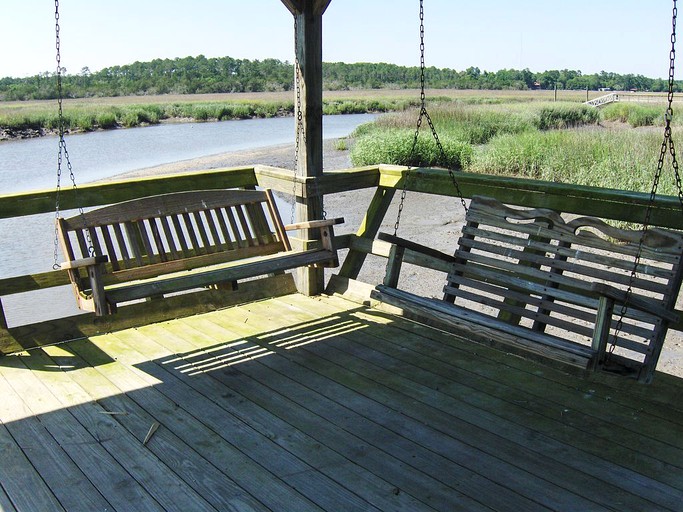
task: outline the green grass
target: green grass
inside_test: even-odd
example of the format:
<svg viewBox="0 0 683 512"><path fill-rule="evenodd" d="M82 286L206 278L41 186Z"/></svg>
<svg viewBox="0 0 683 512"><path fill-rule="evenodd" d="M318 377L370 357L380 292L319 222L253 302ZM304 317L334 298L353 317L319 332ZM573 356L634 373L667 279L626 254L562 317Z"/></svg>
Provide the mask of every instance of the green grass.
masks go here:
<svg viewBox="0 0 683 512"><path fill-rule="evenodd" d="M473 172L522 177L557 182L648 192L651 187L664 132L653 129L630 129L644 125L661 124L661 108L631 104L619 109L615 108L604 117L611 120L623 122L624 126L599 126L601 111L581 104L559 103L527 103L469 104L454 102L428 108L447 156L445 160L436 151L427 123L423 121L420 140L414 152L410 152L418 114L415 110L383 117L374 122L358 127L353 135L355 142L351 154L353 164L358 166L382 163L402 165L441 166ZM666 172L660 181L659 194L677 194L673 172ZM674 140L683 135L683 129L674 129ZM660 117L652 116L656 111ZM666 170L671 168L667 162Z"/></svg>
<svg viewBox="0 0 683 512"><path fill-rule="evenodd" d="M633 127L662 125L664 121L664 114L665 108L662 104L656 105L642 105L634 103L620 102L622 103L613 103L606 106L602 109L603 118L608 121L617 121L630 124Z"/></svg>
<svg viewBox="0 0 683 512"><path fill-rule="evenodd" d="M65 129L73 131L86 131L155 124L168 119L180 119L199 122L255 118L265 118L294 115L294 103L291 97L276 99L238 99L233 95L229 101L180 101L178 96L169 97L169 101L149 102L136 101L129 104L112 100L65 102L64 115ZM401 111L419 105L419 97L409 97L401 95L390 97L380 97L366 96L359 91L358 97L334 97L323 101L323 113L327 115L356 113ZM17 107L15 102L14 106L0 108L0 127L12 130L57 130L56 107L55 102L35 102ZM448 96L435 99L436 103L453 101ZM157 101L164 97L156 97Z"/></svg>
<svg viewBox="0 0 683 512"><path fill-rule="evenodd" d="M435 141L430 133L420 133L414 152L412 150L414 139L414 131L402 129L387 131L379 131L363 136L357 140L351 151L351 161L358 166L379 163L418 166L428 166L445 167L455 169L462 169L470 162L473 152L472 145L467 142L451 138L447 133L439 137L444 150L443 156L439 150Z"/></svg>

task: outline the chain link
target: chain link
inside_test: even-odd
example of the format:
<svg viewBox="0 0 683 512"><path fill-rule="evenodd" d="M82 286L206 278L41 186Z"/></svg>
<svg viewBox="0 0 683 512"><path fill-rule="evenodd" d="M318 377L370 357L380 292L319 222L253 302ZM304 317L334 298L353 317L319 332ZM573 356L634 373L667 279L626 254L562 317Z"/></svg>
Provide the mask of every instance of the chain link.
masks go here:
<svg viewBox="0 0 683 512"><path fill-rule="evenodd" d="M673 0L672 22L671 47L669 54L669 74L667 98L668 102L665 117L664 136L660 151L647 206L645 216L636 254L630 275L624 303L620 307L619 315L607 354L608 358L615 350L619 335L623 327L623 321L629 306L630 299L633 293L633 287L640 265L645 238L650 225L652 212L667 153L671 155L671 164L674 172L679 202L683 213L683 191L672 133L671 124L673 117L673 108L674 90L676 29L677 13L677 0Z"/></svg>
<svg viewBox="0 0 683 512"><path fill-rule="evenodd" d="M295 216L297 180L301 146L300 141L306 146L306 134L304 128L301 95L301 76L300 65L297 54L296 35L298 31L297 15L294 15L295 49L295 61L294 65L295 71L295 86L296 102L295 106L296 128L294 169L292 198L291 223L295 222ZM326 219L327 215L319 188L318 177L316 177L314 182L315 192L315 196L320 200L321 208L321 218ZM304 176L304 186L307 187L307 180Z"/></svg>
<svg viewBox="0 0 683 512"><path fill-rule="evenodd" d="M412 170L422 162L415 161L420 129L422 125L423 119L426 119L437 147L438 152L443 164L447 166L447 157L434 125L426 109L425 48L424 9L423 0L420 0L420 9L419 13L420 25L419 31L420 35L420 112L418 118L409 156L408 169L405 175L398 210L397 217L394 226L394 236L396 236L400 225L401 218L404 208L408 185L412 177ZM448 168L448 174L459 198L464 212L468 211L462 192L452 169Z"/></svg>
<svg viewBox="0 0 683 512"><path fill-rule="evenodd" d="M294 18L294 24L295 42L294 46L295 58L294 64L295 78L294 76L296 97L295 106L296 127L295 146L295 154L293 175L291 219L292 225L295 221L295 215L297 191L297 181L300 151L300 139L303 139L305 146L305 132L303 124L303 116L301 104L301 81L300 64L298 59L296 39L298 36L298 27L297 16L295 13Z"/></svg>
<svg viewBox="0 0 683 512"><path fill-rule="evenodd" d="M63 111L63 85L62 76L65 70L61 67L61 49L60 26L59 0L55 0L55 36L57 91L58 113L58 131L59 141L58 146L57 169L56 197L55 202L55 222L53 264L53 269L58 270L60 267L58 260L59 232L57 227L57 223L60 217L61 188L62 166L65 161L74 193L74 197L76 197L77 188L75 176L70 160L65 138L66 126ZM84 222L84 231L89 255L94 256L95 252L89 232L86 228L83 208L79 206L78 210Z"/></svg>

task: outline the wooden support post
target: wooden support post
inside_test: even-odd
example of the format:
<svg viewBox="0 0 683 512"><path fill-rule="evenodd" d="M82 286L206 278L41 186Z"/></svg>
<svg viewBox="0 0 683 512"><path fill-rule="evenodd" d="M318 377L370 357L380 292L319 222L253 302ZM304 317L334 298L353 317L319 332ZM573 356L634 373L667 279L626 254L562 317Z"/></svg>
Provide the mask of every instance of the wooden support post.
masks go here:
<svg viewBox="0 0 683 512"><path fill-rule="evenodd" d="M382 222L394 196L395 192L395 188L378 187L368 208L365 216L355 236L371 239L374 239L378 232ZM343 277L351 279L356 279L366 258L366 253L352 250L348 253L338 274Z"/></svg>
<svg viewBox="0 0 683 512"><path fill-rule="evenodd" d="M299 80L295 87L295 94L299 97L303 126L301 130L296 126L297 143L299 148L297 175L306 178L310 177L317 178L323 174L322 99L322 16L331 0L281 0L295 18L295 40L296 62L295 78ZM313 295L321 293L324 287L324 274L322 269L309 267L297 270L296 277L297 290L306 295ZM303 222L322 218L323 206L321 196L309 197L304 194L296 197L295 218L296 222ZM319 236L318 230L304 230L303 239L313 239Z"/></svg>

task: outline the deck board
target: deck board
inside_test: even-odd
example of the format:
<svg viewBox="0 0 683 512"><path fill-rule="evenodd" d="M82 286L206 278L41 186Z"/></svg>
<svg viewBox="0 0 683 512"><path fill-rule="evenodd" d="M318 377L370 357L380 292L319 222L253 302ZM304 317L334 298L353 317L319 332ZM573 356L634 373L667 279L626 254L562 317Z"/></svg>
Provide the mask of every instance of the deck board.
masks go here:
<svg viewBox="0 0 683 512"><path fill-rule="evenodd" d="M0 510L293 510L396 510L400 511L505 510L683 510L683 438L682 383L668 378L649 387L607 378L587 378L566 374L337 297L312 298L289 295L205 314L103 335L0 359L0 451ZM161 426L145 446L142 441L154 422Z"/></svg>

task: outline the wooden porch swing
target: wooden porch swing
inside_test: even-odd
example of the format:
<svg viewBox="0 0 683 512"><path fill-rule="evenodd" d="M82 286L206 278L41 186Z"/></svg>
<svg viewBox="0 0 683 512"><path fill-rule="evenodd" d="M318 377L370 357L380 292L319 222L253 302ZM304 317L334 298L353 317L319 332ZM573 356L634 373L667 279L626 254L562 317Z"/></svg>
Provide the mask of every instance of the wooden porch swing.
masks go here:
<svg viewBox="0 0 683 512"><path fill-rule="evenodd" d="M308 211L302 221L284 226L271 190L206 190L174 193L144 197L104 207L86 213L79 206L79 214L69 219L60 218L60 181L63 158L68 168L74 190L76 183L65 142L62 103L59 8L59 0L55 0L59 134L59 154L57 172L56 215L54 268L67 271L79 309L101 316L116 313L118 304L143 299L156 299L180 292L228 285L236 290L238 281L304 267L333 267L338 265L333 226L343 222L342 218L309 221ZM319 241L313 248L293 249L287 233L294 230L315 231L311 238ZM300 97L297 97L297 138L302 136L304 122ZM57 248L59 244L66 259L65 263L57 264ZM299 58L297 54L296 89L300 90ZM297 141L295 159L299 161L299 145Z"/></svg>
<svg viewBox="0 0 683 512"><path fill-rule="evenodd" d="M491 197L473 196L468 209L453 170L447 172L466 214L464 227L453 255L443 253L397 236L408 185L412 175L410 167L403 177L403 188L393 234L377 233L378 244L384 244L380 252L389 257L384 282L371 292L372 299L398 308L403 316L462 334L469 338L527 355L534 355L591 370L603 370L631 376L643 382L651 382L670 323L678 321L675 309L683 275L683 232L649 227L651 212L666 153L671 153L683 213L683 196L671 131L675 42L676 2L674 8L668 104L664 139L642 229L618 229L598 218L566 216L562 212L545 208L512 208ZM443 272L446 277L442 300L419 296L399 288L399 279L404 262ZM420 0L421 68L421 107L411 153L414 153L422 120L427 120L444 161L445 155L425 106L423 1Z"/></svg>

